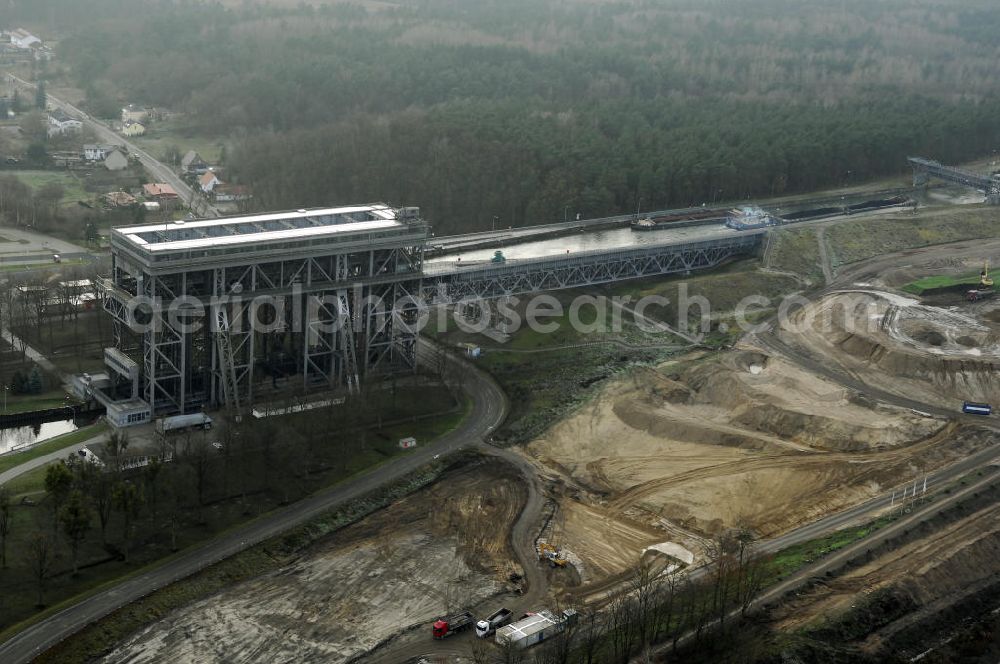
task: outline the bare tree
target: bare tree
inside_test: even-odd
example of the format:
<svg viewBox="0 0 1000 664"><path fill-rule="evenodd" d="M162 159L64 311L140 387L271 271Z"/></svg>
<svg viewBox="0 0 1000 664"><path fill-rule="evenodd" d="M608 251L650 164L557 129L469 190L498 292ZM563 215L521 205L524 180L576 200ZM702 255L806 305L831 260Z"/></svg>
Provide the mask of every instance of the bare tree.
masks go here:
<svg viewBox="0 0 1000 664"><path fill-rule="evenodd" d="M577 645L576 635L578 626L574 624L567 627L561 632L547 640L540 649L536 649L534 659L536 664L569 664L570 657Z"/></svg>
<svg viewBox="0 0 1000 664"><path fill-rule="evenodd" d="M51 539L41 531L36 531L29 539L27 548L29 563L32 574L37 583L38 597L37 606L44 606L44 593L47 581L51 573L51 569L54 562L54 550Z"/></svg>
<svg viewBox="0 0 1000 664"><path fill-rule="evenodd" d="M747 524L741 524L737 531L735 536L737 548L736 556L737 572L736 599L739 604L742 616L745 616L751 605L761 591L767 571L766 560L758 551L756 545L756 536Z"/></svg>
<svg viewBox="0 0 1000 664"><path fill-rule="evenodd" d="M502 644L498 644L496 649L497 653L497 660L498 664L522 664L527 660L523 649L511 641L508 641Z"/></svg>
<svg viewBox="0 0 1000 664"><path fill-rule="evenodd" d="M113 470L117 476L122 472L125 455L129 446L129 441L127 433L117 430L113 430L109 435L105 445L107 451L112 460Z"/></svg>
<svg viewBox="0 0 1000 664"><path fill-rule="evenodd" d="M474 664L491 664L494 660L494 651L491 645L485 639L477 639L472 642L470 654Z"/></svg>
<svg viewBox="0 0 1000 664"><path fill-rule="evenodd" d="M168 497L166 503L168 521L170 533L170 546L172 551L177 551L176 537L178 528L184 515L184 501L190 492L190 488L193 483L191 468L182 464L170 464L168 468L169 472L166 474L165 491Z"/></svg>
<svg viewBox="0 0 1000 664"><path fill-rule="evenodd" d="M61 462L50 464L46 469L44 480L44 487L52 508L52 515L53 535L57 533L58 529L60 509L68 497L72 488L74 478L67 465Z"/></svg>
<svg viewBox="0 0 1000 664"><path fill-rule="evenodd" d="M11 521L11 497L9 489L5 487L0 487L0 567L5 568L7 567L6 551L7 547L7 540L10 533Z"/></svg>
<svg viewBox="0 0 1000 664"><path fill-rule="evenodd" d="M580 624L578 633L580 642L579 655L579 663L584 664L597 664L597 658L600 646L604 642L605 632L604 624L596 610L591 609L587 611Z"/></svg>
<svg viewBox="0 0 1000 664"><path fill-rule="evenodd" d="M613 595L607 609L608 631L612 648L613 661L627 664L635 647L637 634L637 614L635 602L626 588Z"/></svg>
<svg viewBox="0 0 1000 664"><path fill-rule="evenodd" d="M63 527L63 531L70 545L73 567L73 576L77 576L79 550L86 535L91 526L91 518L89 510L82 494L79 490L73 490L60 512L60 520Z"/></svg>
<svg viewBox="0 0 1000 664"><path fill-rule="evenodd" d="M675 629L675 608L677 604L677 596L685 575L685 571L677 566L673 566L662 574L661 580L658 590L658 596L654 612L653 633L651 637L652 643L658 643L661 638L673 633Z"/></svg>
<svg viewBox="0 0 1000 664"><path fill-rule="evenodd" d="M101 532L102 545L106 545L107 541L106 534L113 506L112 497L113 481L109 474L99 467L89 462L85 462L78 465L79 473L77 480L83 491L90 499L97 514Z"/></svg>
<svg viewBox="0 0 1000 664"><path fill-rule="evenodd" d="M160 489L160 481L163 474L164 463L158 458L153 457L145 467L142 474L146 484L146 494L148 498L150 506L152 520L155 526L158 519L158 500Z"/></svg>
<svg viewBox="0 0 1000 664"><path fill-rule="evenodd" d="M140 488L129 480L117 484L113 491L113 504L123 515L123 541L125 562L129 563L131 545L134 532L134 524L140 513L143 497Z"/></svg>
<svg viewBox="0 0 1000 664"><path fill-rule="evenodd" d="M212 469L211 446L205 441L204 437L199 435L195 436L189 434L185 437L179 462L191 470L194 481L197 502L197 514L199 523L204 523L204 515L203 508L206 502Z"/></svg>
<svg viewBox="0 0 1000 664"><path fill-rule="evenodd" d="M627 587L633 599L635 607L635 624L640 648L645 651L651 644L656 617L654 609L659 598L658 586L659 582L658 575L647 561L639 560L633 571Z"/></svg>
<svg viewBox="0 0 1000 664"><path fill-rule="evenodd" d="M733 533L727 532L721 534L710 540L706 548L706 554L712 589L711 594L712 613L717 617L720 632L724 633L726 615L729 609L733 587L737 574L737 564L735 555L738 545Z"/></svg>

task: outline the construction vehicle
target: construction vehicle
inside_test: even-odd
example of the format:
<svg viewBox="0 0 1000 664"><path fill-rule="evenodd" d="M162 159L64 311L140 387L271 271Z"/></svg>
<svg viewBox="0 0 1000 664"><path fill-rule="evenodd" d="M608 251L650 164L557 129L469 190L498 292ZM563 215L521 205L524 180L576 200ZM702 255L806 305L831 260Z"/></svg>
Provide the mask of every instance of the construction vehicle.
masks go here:
<svg viewBox="0 0 1000 664"><path fill-rule="evenodd" d="M568 627L573 626L577 620L577 612L573 609L566 609L557 617L549 611L545 610L534 613L528 614L516 622L496 630L496 643L502 646L511 645L518 648L526 648L541 642L564 631Z"/></svg>
<svg viewBox="0 0 1000 664"><path fill-rule="evenodd" d="M568 563L562 556L560 549L556 546L543 541L539 541L538 546L539 561L548 562L551 567L565 567Z"/></svg>
<svg viewBox="0 0 1000 664"><path fill-rule="evenodd" d="M434 639L443 639L473 626L476 622L473 616L470 612L466 611L439 619L433 623L432 632Z"/></svg>
<svg viewBox="0 0 1000 664"><path fill-rule="evenodd" d="M510 622L513 614L509 609L501 608L492 614L476 623L476 634L478 638L485 638L493 634L499 628Z"/></svg>
<svg viewBox="0 0 1000 664"><path fill-rule="evenodd" d="M967 291L966 295L966 299L971 302L979 301L991 297L995 294L994 287L994 280L989 276L988 267L988 262L986 262L980 275L980 281L978 287Z"/></svg>

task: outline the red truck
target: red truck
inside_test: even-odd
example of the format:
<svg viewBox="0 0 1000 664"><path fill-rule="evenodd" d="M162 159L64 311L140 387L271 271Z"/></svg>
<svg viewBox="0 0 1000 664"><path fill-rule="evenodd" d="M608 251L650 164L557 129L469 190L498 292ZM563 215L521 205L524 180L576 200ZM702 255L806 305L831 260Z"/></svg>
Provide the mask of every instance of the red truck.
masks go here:
<svg viewBox="0 0 1000 664"><path fill-rule="evenodd" d="M434 622L432 628L433 638L438 639L443 639L456 633L472 627L475 623L473 615L469 612L464 612L441 618Z"/></svg>

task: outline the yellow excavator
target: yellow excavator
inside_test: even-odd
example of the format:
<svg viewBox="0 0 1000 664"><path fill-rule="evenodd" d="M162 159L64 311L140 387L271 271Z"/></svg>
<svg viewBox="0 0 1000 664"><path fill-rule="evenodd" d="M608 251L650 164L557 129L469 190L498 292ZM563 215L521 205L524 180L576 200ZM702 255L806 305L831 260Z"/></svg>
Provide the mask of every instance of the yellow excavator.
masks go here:
<svg viewBox="0 0 1000 664"><path fill-rule="evenodd" d="M539 557L540 561L549 563L553 567L565 567L568 563L562 556L559 548L546 542L539 542L538 547Z"/></svg>
<svg viewBox="0 0 1000 664"><path fill-rule="evenodd" d="M993 279L989 276L988 261L986 261L980 276L979 286L975 289L967 291L966 295L966 299L971 302L975 302L993 296L995 292L993 288L994 284Z"/></svg>

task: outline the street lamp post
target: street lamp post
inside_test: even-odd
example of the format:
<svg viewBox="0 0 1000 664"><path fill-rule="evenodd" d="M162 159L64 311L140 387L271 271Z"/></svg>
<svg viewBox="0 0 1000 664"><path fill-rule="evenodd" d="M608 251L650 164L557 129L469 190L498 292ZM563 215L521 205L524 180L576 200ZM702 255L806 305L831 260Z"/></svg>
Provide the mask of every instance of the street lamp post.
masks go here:
<svg viewBox="0 0 1000 664"><path fill-rule="evenodd" d="M492 218L492 223L491 230L494 231L496 230L496 227L499 220L498 216L494 215Z"/></svg>
<svg viewBox="0 0 1000 664"><path fill-rule="evenodd" d="M568 221L568 205L567 205L565 206L564 207L564 222Z"/></svg>

